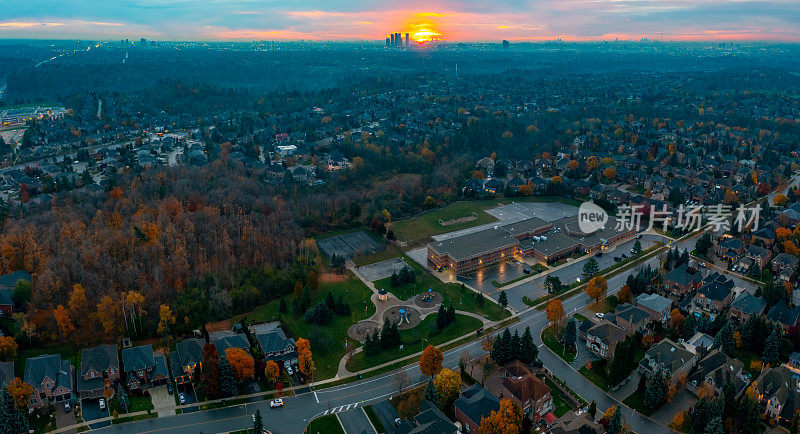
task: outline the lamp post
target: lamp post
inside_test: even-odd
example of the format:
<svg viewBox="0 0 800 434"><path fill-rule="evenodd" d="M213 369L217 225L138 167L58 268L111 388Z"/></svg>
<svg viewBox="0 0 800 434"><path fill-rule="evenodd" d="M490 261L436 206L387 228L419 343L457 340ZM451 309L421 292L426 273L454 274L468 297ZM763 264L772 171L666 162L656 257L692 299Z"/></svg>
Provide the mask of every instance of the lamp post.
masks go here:
<svg viewBox="0 0 800 434"><path fill-rule="evenodd" d="M423 338L422 339L422 346L421 351L424 351L425 347L425 342L427 342L427 339Z"/></svg>

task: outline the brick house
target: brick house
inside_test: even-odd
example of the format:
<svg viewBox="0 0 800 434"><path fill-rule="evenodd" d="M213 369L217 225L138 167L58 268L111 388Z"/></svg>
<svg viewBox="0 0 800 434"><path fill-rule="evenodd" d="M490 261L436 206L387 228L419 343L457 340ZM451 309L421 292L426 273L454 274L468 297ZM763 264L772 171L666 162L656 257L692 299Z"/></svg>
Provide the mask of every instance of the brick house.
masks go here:
<svg viewBox="0 0 800 434"><path fill-rule="evenodd" d="M456 399L454 403L456 421L460 423L466 433L477 433L479 428L481 418L490 416L491 411L499 411L499 399L486 389L476 383L462 392L461 396Z"/></svg>
<svg viewBox="0 0 800 434"><path fill-rule="evenodd" d="M523 410L525 414L536 414L543 415L553 410L553 401L550 389L544 382L535 375L522 363L515 361L499 369L499 381L490 381L487 386L492 393L500 399L507 398L516 402Z"/></svg>
<svg viewBox="0 0 800 434"><path fill-rule="evenodd" d="M30 398L29 403L29 408L39 408L51 402L60 402L70 400L74 389L73 378L73 368L69 360L62 360L60 355L43 355L26 359L24 381L34 387L34 391Z"/></svg>
<svg viewBox="0 0 800 434"><path fill-rule="evenodd" d="M83 349L81 353L81 358L80 369L77 375L77 380L78 392L81 398L96 398L104 396L104 393L107 388L111 388L120 380L120 364L116 345L104 345L96 347Z"/></svg>
<svg viewBox="0 0 800 434"><path fill-rule="evenodd" d="M133 390L140 389L145 389L167 383L169 376L167 368L165 355L154 353L150 344L146 345L123 349L122 354L122 360L125 377L125 383L129 389Z"/></svg>

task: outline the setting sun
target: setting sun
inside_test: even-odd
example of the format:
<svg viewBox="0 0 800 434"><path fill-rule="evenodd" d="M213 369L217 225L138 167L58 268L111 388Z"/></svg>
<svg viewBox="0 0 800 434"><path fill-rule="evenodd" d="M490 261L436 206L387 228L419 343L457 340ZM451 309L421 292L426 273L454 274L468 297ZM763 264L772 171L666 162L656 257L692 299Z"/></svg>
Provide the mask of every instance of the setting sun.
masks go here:
<svg viewBox="0 0 800 434"><path fill-rule="evenodd" d="M413 33L411 37L414 41L421 43L432 41L439 38L442 34L437 32L424 28Z"/></svg>

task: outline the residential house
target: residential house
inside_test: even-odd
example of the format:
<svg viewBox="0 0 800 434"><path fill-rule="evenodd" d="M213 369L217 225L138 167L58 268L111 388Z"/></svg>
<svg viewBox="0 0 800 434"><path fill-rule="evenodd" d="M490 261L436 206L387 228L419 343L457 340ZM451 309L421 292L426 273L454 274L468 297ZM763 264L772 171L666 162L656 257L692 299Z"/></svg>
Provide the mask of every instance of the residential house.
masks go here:
<svg viewBox="0 0 800 434"><path fill-rule="evenodd" d="M672 307L673 301L670 299L654 293L650 294L643 293L636 297L636 306L648 313L654 321L659 321L665 324L670 318L670 314Z"/></svg>
<svg viewBox="0 0 800 434"><path fill-rule="evenodd" d="M785 366L779 366L774 368L769 367L763 370L755 382L753 386L757 396L764 409L764 414L769 418L781 418L787 421L791 421L793 417L795 408L798 404L797 380L793 377L792 371ZM793 401L796 405L791 405L788 401Z"/></svg>
<svg viewBox="0 0 800 434"><path fill-rule="evenodd" d="M686 385L687 389L696 395L701 387L705 383L712 387L716 394L720 394L725 387L730 384L733 385L737 398L746 388L749 384L749 378L743 370L744 365L740 360L732 358L727 355L718 348L715 348L697 363L696 369L689 376Z"/></svg>
<svg viewBox="0 0 800 434"><path fill-rule="evenodd" d="M716 253L719 257L727 260L731 262L735 261L744 253L744 245L740 239L731 237L726 237L717 244Z"/></svg>
<svg viewBox="0 0 800 434"><path fill-rule="evenodd" d="M120 378L120 367L119 358L116 345L104 345L95 347L82 349L80 368L77 374L77 390L81 398L98 398L104 396L106 389L113 388Z"/></svg>
<svg viewBox="0 0 800 434"><path fill-rule="evenodd" d="M714 341L713 337L707 334L700 332L696 332L685 344L690 351L694 352L698 358L702 357L708 353L713 345Z"/></svg>
<svg viewBox="0 0 800 434"><path fill-rule="evenodd" d="M607 359L612 359L616 345L627 337L627 333L622 328L611 322L604 321L599 324L593 326L586 331L586 345L589 350L598 356Z"/></svg>
<svg viewBox="0 0 800 434"><path fill-rule="evenodd" d="M743 257L738 262L737 271L744 272L751 272L753 267L758 267L759 272L767 266L771 257L771 251L759 246L751 245L746 250Z"/></svg>
<svg viewBox="0 0 800 434"><path fill-rule="evenodd" d="M694 365L696 360L696 356L691 347L683 343L677 343L665 338L647 350L644 358L640 361L638 369L640 373L648 377L660 370L668 377L677 378L684 374L688 375L689 371Z"/></svg>
<svg viewBox="0 0 800 434"><path fill-rule="evenodd" d="M427 434L431 433L438 434L456 434L459 428L451 421L433 404L424 399L420 406L420 413L414 417L414 424L407 421L398 425L394 431L397 434Z"/></svg>
<svg viewBox="0 0 800 434"><path fill-rule="evenodd" d="M259 324L250 326L251 333L255 338L262 353L266 360L272 360L282 364L295 364L297 359L296 345L295 340L287 337L281 328L279 322L271 322L273 323Z"/></svg>
<svg viewBox="0 0 800 434"><path fill-rule="evenodd" d="M250 344L245 335L228 330L219 331L210 333L210 339L215 346L218 352L218 354L223 355L227 349L234 348L243 349L249 353L250 348Z"/></svg>
<svg viewBox="0 0 800 434"><path fill-rule="evenodd" d="M775 233L771 228L767 227L763 227L752 233L752 241L760 241L764 247L768 249L772 249L775 239Z"/></svg>
<svg viewBox="0 0 800 434"><path fill-rule="evenodd" d="M723 275L715 272L708 275L703 281L701 288L693 295L690 309L690 313L697 315L707 315L713 320L716 316L719 313L732 302L734 291L734 282Z"/></svg>
<svg viewBox="0 0 800 434"><path fill-rule="evenodd" d="M677 295L681 295L686 294L699 288L703 279L702 275L698 270L691 268L686 264L682 264L664 275L663 282L665 290L669 291Z"/></svg>
<svg viewBox="0 0 800 434"><path fill-rule="evenodd" d="M584 410L577 410L575 411L569 411L556 421L550 428L548 432L551 434L598 434L605 433L605 429L599 424L593 421L588 412Z"/></svg>
<svg viewBox="0 0 800 434"><path fill-rule="evenodd" d="M643 331L649 325L652 318L650 313L636 306L626 303L624 303L616 307L615 312L615 324L624 330L627 335L632 335L637 332Z"/></svg>
<svg viewBox="0 0 800 434"><path fill-rule="evenodd" d="M771 269L774 275L776 275L778 279L786 282L790 281L792 277L797 269L799 259L795 256L784 253L779 253L771 262Z"/></svg>
<svg viewBox="0 0 800 434"><path fill-rule="evenodd" d="M780 323L785 331L790 327L797 325L800 318L800 307L789 307L785 302L778 302L770 308L766 315L766 318L771 321L775 321Z"/></svg>
<svg viewBox="0 0 800 434"><path fill-rule="evenodd" d="M493 194L497 194L503 192L505 186L504 182L496 178L486 180L484 184L484 189L486 193Z"/></svg>
<svg viewBox="0 0 800 434"><path fill-rule="evenodd" d="M23 380L35 389L28 402L30 408L38 408L53 402L62 402L70 399L74 390L73 375L73 368L69 360L62 360L60 355L43 355L26 359L25 371Z"/></svg>
<svg viewBox="0 0 800 434"><path fill-rule="evenodd" d="M0 362L0 387L7 387L15 377L14 365L14 361L9 361L7 362Z"/></svg>
<svg viewBox="0 0 800 434"><path fill-rule="evenodd" d="M460 397L457 398L454 403L456 421L460 423L464 431L468 433L477 433L480 425L481 418L490 416L491 411L499 411L499 402L498 398L486 389L476 383L462 392Z"/></svg>
<svg viewBox="0 0 800 434"><path fill-rule="evenodd" d="M145 389L159 385L166 384L169 379L169 372L167 368L165 355L159 354L154 354L152 347L150 344L134 347L122 349L122 360L125 377L125 383L129 389Z"/></svg>
<svg viewBox="0 0 800 434"><path fill-rule="evenodd" d="M729 313L731 317L743 322L748 320L751 315L759 315L764 312L766 305L766 300L762 297L757 297L749 292L747 291L743 291L732 301Z"/></svg>
<svg viewBox="0 0 800 434"><path fill-rule="evenodd" d="M550 388L540 379L535 375L522 363L515 361L499 369L499 381L489 381L486 386L494 395L501 399L506 398L513 400L522 408L525 414L534 414L543 415L553 410L553 401Z"/></svg>
<svg viewBox="0 0 800 434"><path fill-rule="evenodd" d="M177 384L181 384L190 382L195 370L197 366L201 364L203 356L203 349L206 340L197 338L183 340L177 343L176 348L170 355L171 369L173 377Z"/></svg>
<svg viewBox="0 0 800 434"><path fill-rule="evenodd" d="M20 270L0 276L0 314L10 316L13 312L14 305L13 300L13 290L17 282L21 280L32 281L32 276L27 272L23 270Z"/></svg>

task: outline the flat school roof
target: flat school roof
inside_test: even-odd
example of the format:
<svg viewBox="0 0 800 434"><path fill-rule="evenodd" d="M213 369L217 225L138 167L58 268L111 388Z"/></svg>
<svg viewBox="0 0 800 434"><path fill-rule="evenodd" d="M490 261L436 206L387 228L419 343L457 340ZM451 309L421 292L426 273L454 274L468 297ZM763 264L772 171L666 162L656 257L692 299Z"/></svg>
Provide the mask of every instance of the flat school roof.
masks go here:
<svg viewBox="0 0 800 434"><path fill-rule="evenodd" d="M463 260L500 249L514 246L519 244L519 241L503 229L498 227L497 229L491 228L465 235L431 243L428 245L439 254L446 254L456 261Z"/></svg>

